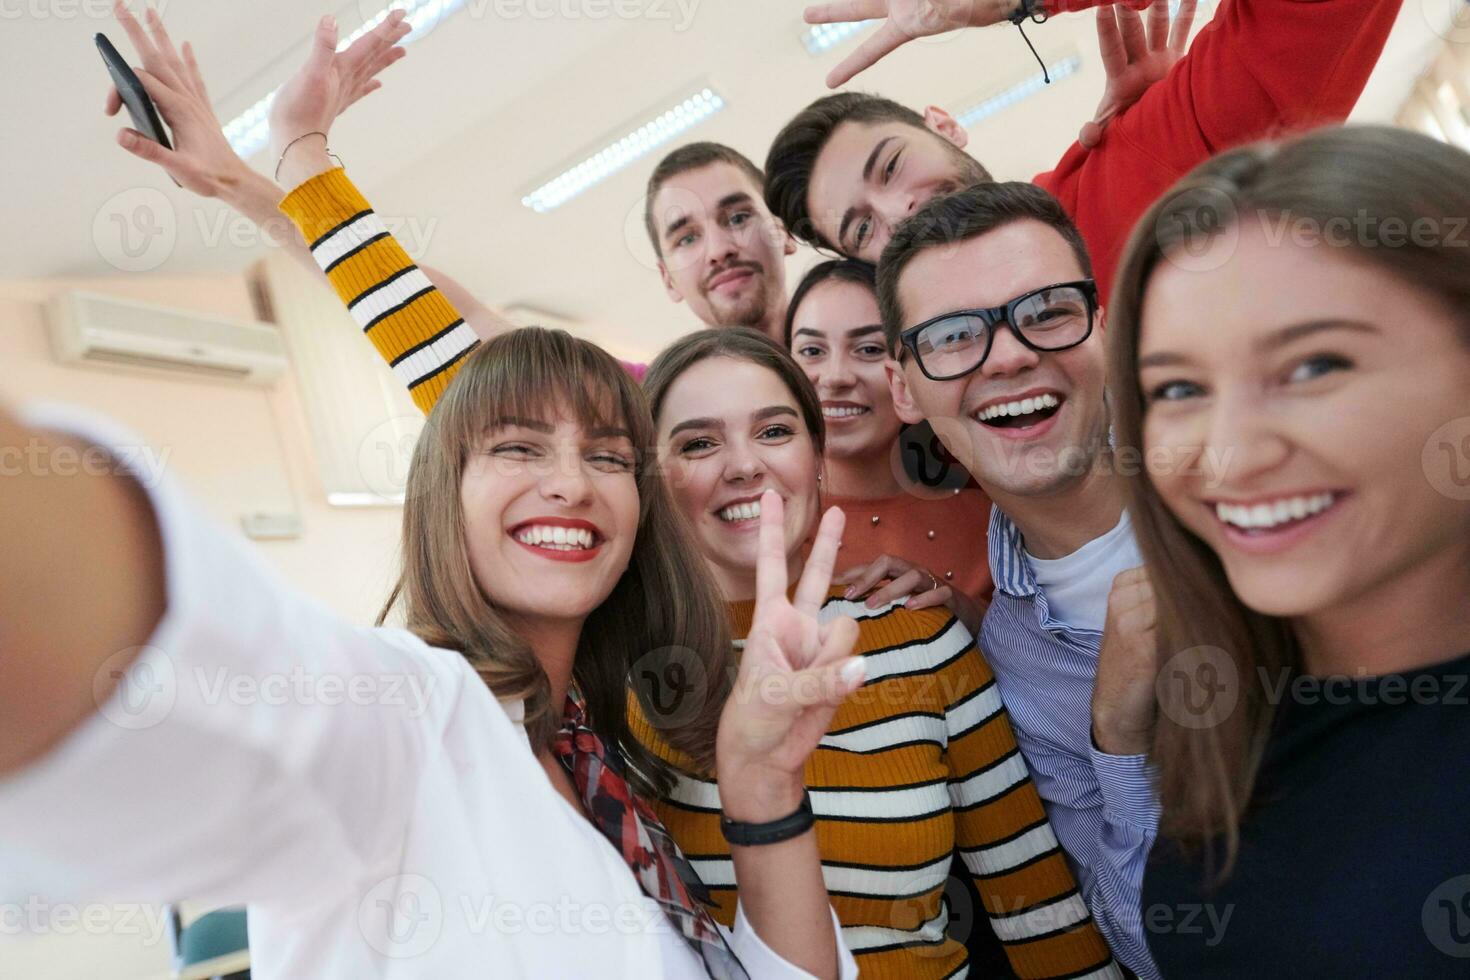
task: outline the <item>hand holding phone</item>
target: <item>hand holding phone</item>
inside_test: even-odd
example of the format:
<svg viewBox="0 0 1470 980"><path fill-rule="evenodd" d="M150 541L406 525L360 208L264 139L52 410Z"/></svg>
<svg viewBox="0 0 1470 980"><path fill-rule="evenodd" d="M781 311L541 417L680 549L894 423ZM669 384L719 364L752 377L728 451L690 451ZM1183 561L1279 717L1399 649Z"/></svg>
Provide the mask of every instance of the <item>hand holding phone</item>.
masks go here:
<svg viewBox="0 0 1470 980"><path fill-rule="evenodd" d="M100 32L95 35L96 44L113 81L122 103L128 110L135 129L147 137L167 148L172 149L171 142L155 106L139 78L106 36Z"/></svg>

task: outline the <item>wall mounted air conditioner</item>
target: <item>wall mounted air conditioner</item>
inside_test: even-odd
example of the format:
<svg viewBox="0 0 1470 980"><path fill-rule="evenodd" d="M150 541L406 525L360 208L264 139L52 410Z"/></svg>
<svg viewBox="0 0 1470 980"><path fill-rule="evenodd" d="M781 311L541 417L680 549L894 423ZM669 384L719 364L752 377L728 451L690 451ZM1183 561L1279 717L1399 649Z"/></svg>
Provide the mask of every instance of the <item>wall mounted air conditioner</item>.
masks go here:
<svg viewBox="0 0 1470 980"><path fill-rule="evenodd" d="M287 368L287 351L278 331L270 326L225 320L76 290L58 292L47 309L53 352L60 362L84 366L168 372L203 379L211 378L265 386L274 384Z"/></svg>

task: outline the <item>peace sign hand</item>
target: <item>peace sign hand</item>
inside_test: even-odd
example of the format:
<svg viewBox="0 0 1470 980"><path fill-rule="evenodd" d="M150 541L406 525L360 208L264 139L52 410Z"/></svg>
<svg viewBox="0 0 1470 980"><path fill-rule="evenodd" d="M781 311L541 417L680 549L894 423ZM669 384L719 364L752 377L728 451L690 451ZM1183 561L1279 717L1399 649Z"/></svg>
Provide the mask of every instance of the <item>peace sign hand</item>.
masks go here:
<svg viewBox="0 0 1470 980"><path fill-rule="evenodd" d="M779 495L769 490L762 496L757 562L757 599L753 622L733 689L722 714L717 742L719 784L726 814L737 821L763 822L789 815L801 799L804 763L825 733L838 706L864 681L864 661L850 656L858 634L856 622L846 617L821 625L818 615L829 589L844 522L843 512L834 507L825 514L793 599L787 597L787 545L783 525L784 507Z"/></svg>

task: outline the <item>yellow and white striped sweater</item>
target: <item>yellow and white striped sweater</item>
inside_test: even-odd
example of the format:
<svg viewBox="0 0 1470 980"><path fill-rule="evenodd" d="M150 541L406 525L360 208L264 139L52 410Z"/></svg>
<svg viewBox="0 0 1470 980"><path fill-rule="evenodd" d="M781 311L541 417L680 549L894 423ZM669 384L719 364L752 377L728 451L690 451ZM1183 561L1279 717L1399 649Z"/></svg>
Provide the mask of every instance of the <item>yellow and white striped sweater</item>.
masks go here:
<svg viewBox="0 0 1470 980"><path fill-rule="evenodd" d="M823 622L847 615L859 623L856 654L866 658L866 681L841 707L805 769L828 892L863 977L920 979L965 976L967 949L945 933L952 912L944 896L954 854L959 854L982 900L983 910L1018 977L1120 977L1082 899L1019 751L993 675L961 623L942 609L909 610L898 604L871 610L834 590L820 612ZM671 796L654 807L713 894L718 920L733 922L737 897L730 851L719 830L720 803L716 781L663 741L635 698L630 699L634 735L684 773ZM753 614L753 602L731 604L734 635L746 636Z"/></svg>
<svg viewBox="0 0 1470 980"><path fill-rule="evenodd" d="M1013 968L1020 977L1106 978L1122 976L1089 915L1024 764L991 671L960 623L940 610L868 609L834 594L823 607L823 618L851 615L860 625L857 653L867 658L867 681L842 707L807 768L825 877L832 902L864 976L924 979L967 975L967 950L945 934L948 917L944 894L954 854L961 855ZM367 336L428 414L477 340L450 304L418 269L339 168L315 177L288 195L280 208L303 232L319 264ZM718 920L733 923L736 893L728 846L718 830L719 804L715 782L666 745L632 698L634 735L688 774L657 810L712 892ZM736 637L749 631L752 604L739 602L730 608Z"/></svg>

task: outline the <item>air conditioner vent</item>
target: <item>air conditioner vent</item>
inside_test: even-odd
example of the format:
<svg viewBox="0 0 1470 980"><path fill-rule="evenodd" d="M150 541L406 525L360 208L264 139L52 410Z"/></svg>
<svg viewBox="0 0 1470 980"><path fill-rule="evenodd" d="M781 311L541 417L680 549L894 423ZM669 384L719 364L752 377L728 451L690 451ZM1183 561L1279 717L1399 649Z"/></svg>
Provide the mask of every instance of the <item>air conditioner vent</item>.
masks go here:
<svg viewBox="0 0 1470 980"><path fill-rule="evenodd" d="M180 372L199 375L210 375L229 380L247 380L251 372L242 367L233 367L204 364L198 361L182 362L161 357L143 355L135 352L116 350L105 348L92 348L86 360L116 366Z"/></svg>
<svg viewBox="0 0 1470 980"><path fill-rule="evenodd" d="M77 291L65 291L53 300L50 311L50 329L54 353L64 363L123 369L160 370L203 378L263 385L273 384L287 367L286 349L278 331L271 326L233 321Z"/></svg>

